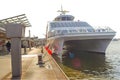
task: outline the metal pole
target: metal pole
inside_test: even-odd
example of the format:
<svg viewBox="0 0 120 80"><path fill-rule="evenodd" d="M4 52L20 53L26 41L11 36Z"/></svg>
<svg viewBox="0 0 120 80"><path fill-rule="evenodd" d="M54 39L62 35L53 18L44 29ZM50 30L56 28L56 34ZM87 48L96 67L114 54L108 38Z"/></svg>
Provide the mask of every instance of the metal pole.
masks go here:
<svg viewBox="0 0 120 80"><path fill-rule="evenodd" d="M61 64L62 62L62 56L63 44L64 40L62 39L60 39L59 43L60 47L59 49L60 59Z"/></svg>
<svg viewBox="0 0 120 80"><path fill-rule="evenodd" d="M31 33L29 29L29 50L31 50L31 39L30 36L31 38Z"/></svg>

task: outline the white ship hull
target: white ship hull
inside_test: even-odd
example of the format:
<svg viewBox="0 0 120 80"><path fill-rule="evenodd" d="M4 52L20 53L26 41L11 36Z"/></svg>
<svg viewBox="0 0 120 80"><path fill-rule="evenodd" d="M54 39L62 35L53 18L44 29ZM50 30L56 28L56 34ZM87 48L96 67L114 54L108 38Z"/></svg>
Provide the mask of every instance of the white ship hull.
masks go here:
<svg viewBox="0 0 120 80"><path fill-rule="evenodd" d="M100 53L105 54L106 49L113 38L115 34L116 33L110 32L112 33L89 33L74 35L64 35L56 36L49 38L48 37L48 42L50 46L50 48L55 52L53 53L59 54L63 54L63 49L69 50L72 51L83 51L92 52L96 52Z"/></svg>
<svg viewBox="0 0 120 80"><path fill-rule="evenodd" d="M109 44L111 40L112 39L92 39L88 40L74 40L65 42L65 46L66 45L72 46L67 48L70 50L77 51L81 51L92 52L103 53L104 54L106 49Z"/></svg>

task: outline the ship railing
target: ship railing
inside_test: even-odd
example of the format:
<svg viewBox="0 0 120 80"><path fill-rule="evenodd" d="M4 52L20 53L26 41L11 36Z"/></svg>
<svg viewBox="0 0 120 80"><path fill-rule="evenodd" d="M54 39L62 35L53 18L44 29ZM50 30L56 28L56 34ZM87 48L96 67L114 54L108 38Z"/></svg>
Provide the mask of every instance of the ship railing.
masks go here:
<svg viewBox="0 0 120 80"><path fill-rule="evenodd" d="M69 35L82 34L89 34L94 33L92 34L99 33L104 33L115 32L115 31L108 27L106 28L97 28L93 29L87 28L88 29L85 28L79 29L65 30L57 30L50 32L49 31L48 37L58 36L61 35Z"/></svg>

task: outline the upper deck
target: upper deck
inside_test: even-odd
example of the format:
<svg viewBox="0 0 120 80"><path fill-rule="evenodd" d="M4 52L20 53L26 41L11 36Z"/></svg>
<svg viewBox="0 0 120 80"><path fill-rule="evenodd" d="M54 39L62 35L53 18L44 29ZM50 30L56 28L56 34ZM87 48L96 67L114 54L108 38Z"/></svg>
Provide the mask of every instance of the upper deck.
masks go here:
<svg viewBox="0 0 120 80"><path fill-rule="evenodd" d="M96 34L100 33L98 34L105 33L115 33L115 31L108 27L101 28L99 27L100 28L95 28L93 27L89 24L87 22L81 21L77 20L79 21L74 21L74 16L70 15L66 15L66 12L69 12L64 10L61 8L61 10L57 11L62 13L53 20L55 21L48 22L47 27L47 37L49 38L51 37L63 35L63 36L67 35L71 35L72 37L72 35L87 34L94 34L98 33Z"/></svg>

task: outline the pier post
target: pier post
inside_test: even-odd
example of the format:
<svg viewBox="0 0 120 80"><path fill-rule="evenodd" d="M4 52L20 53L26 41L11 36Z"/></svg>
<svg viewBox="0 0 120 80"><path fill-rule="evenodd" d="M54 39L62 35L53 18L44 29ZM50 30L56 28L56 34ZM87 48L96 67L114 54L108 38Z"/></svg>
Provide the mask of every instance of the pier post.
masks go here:
<svg viewBox="0 0 120 80"><path fill-rule="evenodd" d="M12 61L11 59L12 66L11 64L12 68L12 77L21 77L21 70L22 72L21 67L22 69L21 64L22 64L21 61L21 37L23 37L25 32L25 27L21 24L8 23L7 25L6 23L6 34L7 38L10 38L11 40L11 57Z"/></svg>

